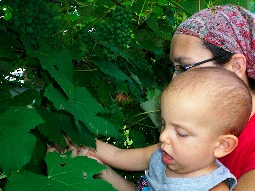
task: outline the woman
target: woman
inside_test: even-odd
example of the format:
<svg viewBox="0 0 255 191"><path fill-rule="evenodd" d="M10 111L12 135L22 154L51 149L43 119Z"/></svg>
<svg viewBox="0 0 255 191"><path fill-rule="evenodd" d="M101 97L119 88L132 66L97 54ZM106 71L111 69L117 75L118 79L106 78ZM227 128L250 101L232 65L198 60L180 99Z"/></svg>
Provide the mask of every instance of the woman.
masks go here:
<svg viewBox="0 0 255 191"><path fill-rule="evenodd" d="M232 6L220 6L203 10L195 14L182 23L178 28L172 39L170 53L170 58L175 67L175 76L193 67L218 66L223 67L237 74L249 87L253 101L252 113L248 123L239 137L239 144L236 150L227 156L221 159L221 162L230 169L231 173L235 175L238 180L238 183L234 190L237 191L248 191L255 190L254 184L255 180L255 89L255 15L240 7ZM138 149L122 150L97 140L97 153L89 153L109 166L114 165L115 168L122 167L123 170L144 170L148 168L148 159L155 150L159 148L159 144L144 148ZM109 177L103 175L109 182L114 182ZM128 156L137 156L130 159ZM134 155L129 153L135 152ZM128 160L123 161L123 158ZM123 167L123 162L126 165Z"/></svg>

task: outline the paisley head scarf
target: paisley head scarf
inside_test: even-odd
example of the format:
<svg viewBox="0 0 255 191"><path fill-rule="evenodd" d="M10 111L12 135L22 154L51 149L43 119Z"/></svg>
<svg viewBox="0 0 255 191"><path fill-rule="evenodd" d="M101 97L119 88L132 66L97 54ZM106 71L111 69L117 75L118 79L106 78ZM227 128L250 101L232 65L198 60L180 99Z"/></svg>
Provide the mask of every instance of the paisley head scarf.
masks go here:
<svg viewBox="0 0 255 191"><path fill-rule="evenodd" d="M255 14L254 14L239 6L226 5L224 6L216 6L211 8L205 9L201 11L196 13L192 16L183 22L176 30L175 34L185 34L194 36L202 39L223 49L232 53L239 53L243 54L246 58L247 62L247 72L248 76L255 79Z"/></svg>

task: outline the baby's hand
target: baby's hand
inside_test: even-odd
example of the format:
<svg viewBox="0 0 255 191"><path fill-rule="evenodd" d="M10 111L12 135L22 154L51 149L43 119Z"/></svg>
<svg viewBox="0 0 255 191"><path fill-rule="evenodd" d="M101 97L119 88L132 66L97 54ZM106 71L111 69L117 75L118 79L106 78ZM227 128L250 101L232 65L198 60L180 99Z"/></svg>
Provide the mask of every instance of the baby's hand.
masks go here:
<svg viewBox="0 0 255 191"><path fill-rule="evenodd" d="M66 135L64 135L66 142L68 146L68 147L64 152L70 151L71 149L72 153L72 157L81 156L88 156L86 157L91 158L97 160L99 163L104 164L103 162L96 157L96 153L95 149L91 148L92 147L87 147L83 145L79 147L72 142L70 138Z"/></svg>
<svg viewBox="0 0 255 191"><path fill-rule="evenodd" d="M48 145L47 152L58 152L59 154L63 154L69 151L73 151L72 152L71 156L73 157L80 156L88 156L86 157L94 159L98 162L102 164L104 164L103 162L96 157L96 153L95 149L91 148L92 147L87 147L83 145L81 146L80 147L73 143L69 136L68 135L64 135L65 141L66 139L67 147L64 151L58 146L57 145L51 146Z"/></svg>
<svg viewBox="0 0 255 191"><path fill-rule="evenodd" d="M76 152L76 156L88 156L86 157L91 158L97 160L97 162L102 163L100 164L104 164L103 162L96 157L96 152L93 148L89 147L87 147L83 145L84 146L79 147L78 151L77 149Z"/></svg>

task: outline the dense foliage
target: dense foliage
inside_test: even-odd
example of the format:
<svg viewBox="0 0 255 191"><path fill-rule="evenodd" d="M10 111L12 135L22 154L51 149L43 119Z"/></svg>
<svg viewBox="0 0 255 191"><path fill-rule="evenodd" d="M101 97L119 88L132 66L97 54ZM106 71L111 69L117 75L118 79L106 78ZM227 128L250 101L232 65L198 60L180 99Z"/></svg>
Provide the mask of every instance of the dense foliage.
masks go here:
<svg viewBox="0 0 255 191"><path fill-rule="evenodd" d="M157 0L121 0L12 0L0 0L0 23L0 122L0 189L10 191L45 190L115 190L107 183L93 177L105 167L94 160L83 157L71 158L70 154L47 153L47 146L58 145L62 150L67 146L62 134L67 134L75 144L95 147L95 137L123 148L143 147L157 142L160 128L160 115L159 100L161 91L170 80L172 75L169 65L169 44L173 33L178 24L193 13L208 6L229 3L221 0L210 1L182 0L177 1ZM230 1L253 11L253 1ZM131 180L140 174L129 172L119 172L124 174Z"/></svg>

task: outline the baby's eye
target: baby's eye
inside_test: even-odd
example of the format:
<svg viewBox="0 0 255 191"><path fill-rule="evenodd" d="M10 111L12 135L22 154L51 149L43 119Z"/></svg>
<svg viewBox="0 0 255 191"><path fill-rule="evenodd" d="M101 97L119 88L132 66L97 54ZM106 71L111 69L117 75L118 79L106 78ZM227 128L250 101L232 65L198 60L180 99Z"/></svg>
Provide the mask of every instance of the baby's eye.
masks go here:
<svg viewBox="0 0 255 191"><path fill-rule="evenodd" d="M187 133L181 132L176 131L177 135L181 137L187 137L189 135Z"/></svg>

